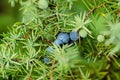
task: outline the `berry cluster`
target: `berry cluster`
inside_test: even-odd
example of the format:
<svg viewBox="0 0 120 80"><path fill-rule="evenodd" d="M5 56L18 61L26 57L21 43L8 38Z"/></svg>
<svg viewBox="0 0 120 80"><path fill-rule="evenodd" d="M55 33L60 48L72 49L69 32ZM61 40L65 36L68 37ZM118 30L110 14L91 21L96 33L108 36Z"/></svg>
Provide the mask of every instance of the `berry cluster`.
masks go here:
<svg viewBox="0 0 120 80"><path fill-rule="evenodd" d="M69 43L75 41L77 41L79 37L79 33L76 31L77 32L74 31L69 32L71 33L63 32L62 32L58 34L56 39L53 43L56 45L61 45ZM53 52L52 46L51 48L50 46L45 50L48 52Z"/></svg>
<svg viewBox="0 0 120 80"><path fill-rule="evenodd" d="M85 38L87 35L88 34L86 30L82 29L78 32L79 31L71 31L70 33L64 32L62 32L58 34L56 40L52 43L58 46L62 46L62 45L74 42L78 40L80 35L81 38ZM50 46L48 47L47 47L46 51L50 53L54 53L54 49ZM47 58L45 56L44 62L47 63L49 62L49 59L45 59Z"/></svg>

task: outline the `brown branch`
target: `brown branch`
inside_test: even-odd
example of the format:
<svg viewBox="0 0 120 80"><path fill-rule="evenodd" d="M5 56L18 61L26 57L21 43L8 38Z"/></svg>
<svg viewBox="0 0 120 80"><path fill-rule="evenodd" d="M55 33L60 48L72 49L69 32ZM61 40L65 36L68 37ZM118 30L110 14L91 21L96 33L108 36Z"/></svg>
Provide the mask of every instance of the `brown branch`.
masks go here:
<svg viewBox="0 0 120 80"><path fill-rule="evenodd" d="M55 61L52 63L52 65L50 69L50 80L54 80L53 79L52 71L54 67Z"/></svg>
<svg viewBox="0 0 120 80"><path fill-rule="evenodd" d="M85 21L91 13L95 10L99 8L104 6L106 4L104 3L103 3L99 5L90 10L85 16Z"/></svg>

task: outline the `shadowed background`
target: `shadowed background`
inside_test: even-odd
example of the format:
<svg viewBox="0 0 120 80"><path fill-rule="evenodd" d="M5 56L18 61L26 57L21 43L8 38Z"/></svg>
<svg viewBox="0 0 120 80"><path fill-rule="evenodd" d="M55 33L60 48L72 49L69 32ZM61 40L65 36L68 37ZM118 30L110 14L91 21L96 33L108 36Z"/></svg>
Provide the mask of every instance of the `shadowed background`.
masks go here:
<svg viewBox="0 0 120 80"><path fill-rule="evenodd" d="M19 5L18 3L15 7L11 7L10 2L9 4L7 0L1 0L0 3L0 34L4 32L7 32L8 28L12 26L15 22L20 21L20 16Z"/></svg>

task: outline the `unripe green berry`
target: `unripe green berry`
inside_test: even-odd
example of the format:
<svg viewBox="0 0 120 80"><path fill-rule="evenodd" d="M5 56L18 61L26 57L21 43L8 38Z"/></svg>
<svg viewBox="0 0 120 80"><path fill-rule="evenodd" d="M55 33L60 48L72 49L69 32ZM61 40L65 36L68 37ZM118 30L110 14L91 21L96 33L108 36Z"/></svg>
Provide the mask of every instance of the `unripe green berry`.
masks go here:
<svg viewBox="0 0 120 80"><path fill-rule="evenodd" d="M38 3L38 7L42 9L46 9L48 6L48 1L46 0L39 0Z"/></svg>
<svg viewBox="0 0 120 80"><path fill-rule="evenodd" d="M105 39L106 38L102 35L98 35L97 38L98 42L103 42Z"/></svg>
<svg viewBox="0 0 120 80"><path fill-rule="evenodd" d="M88 34L86 30L82 29L81 29L79 33L82 38L85 38L87 35Z"/></svg>

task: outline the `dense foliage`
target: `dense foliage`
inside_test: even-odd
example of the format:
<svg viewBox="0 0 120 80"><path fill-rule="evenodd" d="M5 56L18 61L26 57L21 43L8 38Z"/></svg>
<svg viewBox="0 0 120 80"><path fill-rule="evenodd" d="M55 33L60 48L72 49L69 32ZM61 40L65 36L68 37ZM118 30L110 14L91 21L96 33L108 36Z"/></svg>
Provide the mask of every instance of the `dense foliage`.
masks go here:
<svg viewBox="0 0 120 80"><path fill-rule="evenodd" d="M120 0L7 0L14 8L16 3L21 5L20 9L23 13L21 22L16 22L9 30L9 32L2 34L2 38L0 42L0 80L57 80L120 80L120 52L120 20L119 22L120 16ZM60 40L62 45L59 45L59 42L55 43L56 40ZM67 33L67 35L62 34L62 38L60 32ZM65 37L63 36L67 36L70 35L70 39Z"/></svg>

